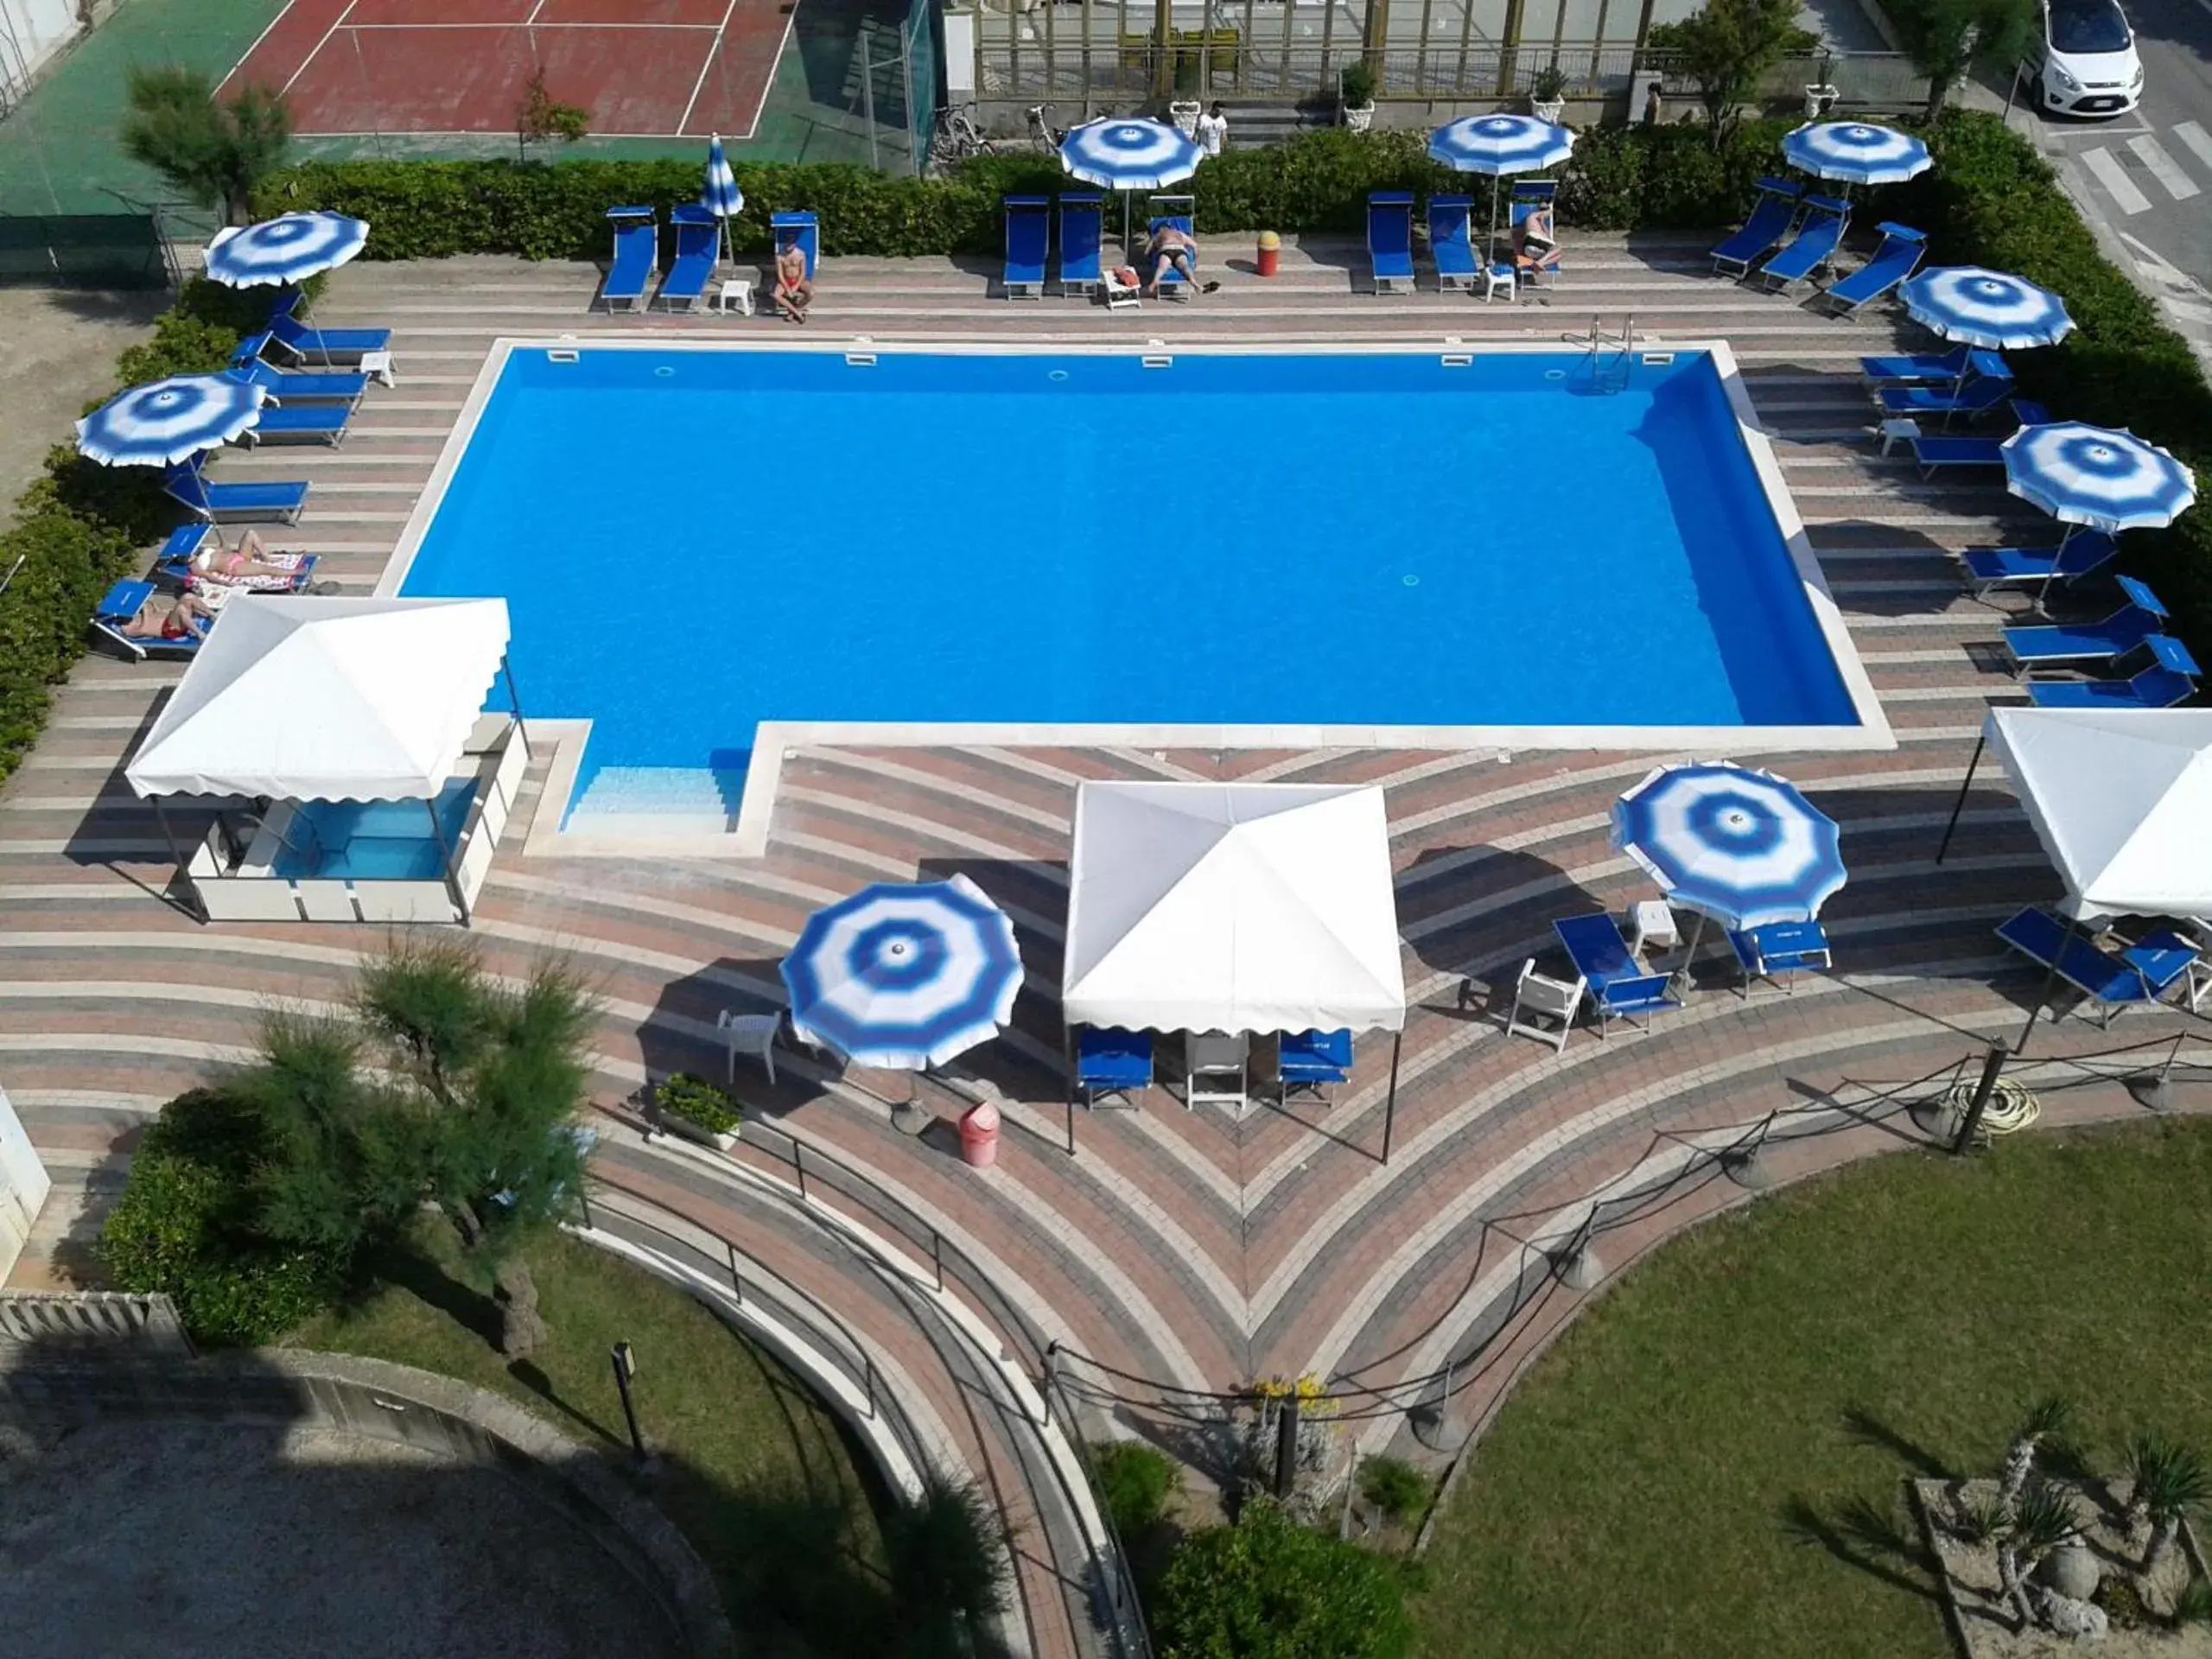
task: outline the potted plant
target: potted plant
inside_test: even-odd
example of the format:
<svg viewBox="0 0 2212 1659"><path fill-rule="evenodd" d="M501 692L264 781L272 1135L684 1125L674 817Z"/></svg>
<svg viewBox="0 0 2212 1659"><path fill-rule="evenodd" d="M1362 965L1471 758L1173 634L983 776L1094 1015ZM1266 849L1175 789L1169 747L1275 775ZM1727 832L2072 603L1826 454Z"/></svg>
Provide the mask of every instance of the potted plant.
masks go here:
<svg viewBox="0 0 2212 1659"><path fill-rule="evenodd" d="M1374 115L1376 78L1373 66L1363 58L1347 66L1339 74L1339 100L1344 126L1354 131L1370 130Z"/></svg>
<svg viewBox="0 0 2212 1659"><path fill-rule="evenodd" d="M1531 89L1531 112L1536 119L1553 124L1560 122L1564 108L1564 94L1567 78L1557 64L1548 64L1535 74Z"/></svg>
<svg viewBox="0 0 2212 1659"><path fill-rule="evenodd" d="M678 1072L664 1079L656 1087L654 1096L657 1116L662 1127L683 1137L726 1151L735 1146L741 1135L741 1115L738 1106L722 1089L693 1074Z"/></svg>
<svg viewBox="0 0 2212 1659"><path fill-rule="evenodd" d="M1803 113L1807 120L1817 120L1828 116L1840 98L1840 91L1830 80L1832 58L1824 53L1820 60L1816 82L1803 86Z"/></svg>

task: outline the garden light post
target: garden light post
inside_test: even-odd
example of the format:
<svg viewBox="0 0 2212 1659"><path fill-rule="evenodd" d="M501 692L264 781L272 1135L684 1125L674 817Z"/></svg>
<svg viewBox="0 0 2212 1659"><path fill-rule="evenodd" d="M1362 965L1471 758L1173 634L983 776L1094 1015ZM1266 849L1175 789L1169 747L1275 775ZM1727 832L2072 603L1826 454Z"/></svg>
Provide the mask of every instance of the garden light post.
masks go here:
<svg viewBox="0 0 2212 1659"><path fill-rule="evenodd" d="M1968 1152L1982 1124L1986 1108L2010 1053L2002 1040L1992 1042L1986 1055L1982 1071L1950 1150L1956 1155Z"/></svg>
<svg viewBox="0 0 2212 1659"><path fill-rule="evenodd" d="M645 1446L635 1411L631 1383L636 1370L634 1351L627 1341L615 1343L610 1351L610 1357L626 1420L636 1468L642 1472L651 1467L652 1459Z"/></svg>

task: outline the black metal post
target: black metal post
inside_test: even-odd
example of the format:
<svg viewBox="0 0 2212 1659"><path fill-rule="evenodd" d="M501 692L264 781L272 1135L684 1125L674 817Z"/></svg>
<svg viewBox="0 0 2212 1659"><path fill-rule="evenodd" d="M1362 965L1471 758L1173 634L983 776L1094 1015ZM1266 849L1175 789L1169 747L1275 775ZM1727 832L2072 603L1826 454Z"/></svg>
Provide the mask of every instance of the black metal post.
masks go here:
<svg viewBox="0 0 2212 1659"><path fill-rule="evenodd" d="M2171 1105L2168 1076L2177 1059L2187 1033L2177 1033L2171 1047L2157 1071L2147 1077L2139 1076L2129 1079L2126 1085L2133 1098L2148 1109L2158 1112L2168 1110Z"/></svg>
<svg viewBox="0 0 2212 1659"><path fill-rule="evenodd" d="M941 1235L933 1228L931 1233L931 1249L936 1289L941 1294L944 1288L944 1275Z"/></svg>
<svg viewBox="0 0 2212 1659"><path fill-rule="evenodd" d="M1075 1106L1072 1087L1069 1093L1065 1106L1065 1143L1067 1154L1072 1158L1077 1153L1075 1132Z"/></svg>
<svg viewBox="0 0 2212 1659"><path fill-rule="evenodd" d="M804 1201L808 1196L803 1162L803 1143L793 1138L791 1143L793 1164L800 1197Z"/></svg>
<svg viewBox="0 0 2212 1659"><path fill-rule="evenodd" d="M1939 865L1944 861L1986 744L1986 727L1978 736L1977 744L1948 822L1934 861Z"/></svg>
<svg viewBox="0 0 2212 1659"><path fill-rule="evenodd" d="M433 831L434 842L438 849L449 897L457 910L460 924L465 927L471 925L469 908L464 897L459 874L443 833L434 793L423 798Z"/></svg>
<svg viewBox="0 0 2212 1659"><path fill-rule="evenodd" d="M1278 1430L1274 1483L1274 1496L1287 1500L1292 1492L1296 1470L1300 1408L1294 1382L1290 1392L1281 1400L1278 1408Z"/></svg>
<svg viewBox="0 0 2212 1659"><path fill-rule="evenodd" d="M2017 1054L2024 1054L2035 1026L2051 995L2059 977L2059 967L2075 938L2080 925L2078 919L2069 917L2062 940L2029 1011L2028 1017L2012 1051Z"/></svg>
<svg viewBox="0 0 2212 1659"><path fill-rule="evenodd" d="M1397 1090L1402 1040L1402 1028L1394 1033L1390 1074L1386 1103L1386 1115L1382 1157L1382 1161L1385 1166L1389 1164L1394 1129L1395 1096Z"/></svg>
<svg viewBox="0 0 2212 1659"><path fill-rule="evenodd" d="M1992 1043L1986 1055L1982 1071L1964 1119L1950 1148L1955 1154L1963 1154L1970 1149L1974 1137L1980 1131L1988 1103L2010 1055L2001 1040Z"/></svg>
<svg viewBox="0 0 2212 1659"><path fill-rule="evenodd" d="M526 752L529 746L525 719L509 654L502 653L501 669L509 687L511 707L518 729L523 739Z"/></svg>
<svg viewBox="0 0 2212 1659"><path fill-rule="evenodd" d="M1059 1359L1059 1345L1057 1338L1048 1341L1044 1355L1042 1378L1039 1392L1043 1412L1043 1426L1050 1427L1052 1416L1052 1402Z"/></svg>
<svg viewBox="0 0 2212 1659"><path fill-rule="evenodd" d="M188 898L188 906L194 918L204 925L212 919L190 876L188 861L168 819L161 797L154 796L151 799L157 822L175 863L179 883Z"/></svg>
<svg viewBox="0 0 2212 1659"><path fill-rule="evenodd" d="M634 1408L631 1383L635 1370L635 1358L631 1344L625 1341L613 1344L610 1357L631 1441L635 1465L641 1471L650 1465L651 1459L645 1446Z"/></svg>

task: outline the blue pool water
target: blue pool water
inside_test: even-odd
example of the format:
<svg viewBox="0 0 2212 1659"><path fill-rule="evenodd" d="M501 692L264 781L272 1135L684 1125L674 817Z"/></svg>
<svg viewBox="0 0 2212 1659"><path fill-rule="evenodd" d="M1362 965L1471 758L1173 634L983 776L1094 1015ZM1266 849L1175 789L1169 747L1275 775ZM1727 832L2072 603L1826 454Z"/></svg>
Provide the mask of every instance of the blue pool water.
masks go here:
<svg viewBox="0 0 2212 1659"><path fill-rule="evenodd" d="M443 850L430 834L430 817L421 800L351 801L332 800L303 803L286 832L286 842L273 862L276 875L296 878L396 880L435 880L443 874L447 855L456 849L479 784L474 776L448 780L437 798L435 812L446 844Z"/></svg>
<svg viewBox="0 0 2212 1659"><path fill-rule="evenodd" d="M587 766L741 769L760 719L1300 724L1849 725L1856 719L1707 356L1688 353L1599 388L1580 356L1491 355L1448 369L1434 356L1179 357L1154 371L1128 358L887 356L863 369L834 353L667 350L512 352L404 583L410 594L506 596L514 619L513 664L529 713L595 721Z"/></svg>

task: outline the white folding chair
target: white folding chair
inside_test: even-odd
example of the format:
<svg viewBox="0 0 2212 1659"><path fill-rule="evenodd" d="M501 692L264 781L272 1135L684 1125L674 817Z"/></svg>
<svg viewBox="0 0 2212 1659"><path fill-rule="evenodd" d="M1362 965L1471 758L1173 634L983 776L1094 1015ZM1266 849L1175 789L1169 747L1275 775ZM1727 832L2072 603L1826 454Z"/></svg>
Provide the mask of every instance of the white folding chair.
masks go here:
<svg viewBox="0 0 2212 1659"><path fill-rule="evenodd" d="M1248 1095L1249 1035L1217 1033L1185 1033L1185 1104L1188 1110L1203 1103L1229 1104L1242 1110Z"/></svg>
<svg viewBox="0 0 2212 1659"><path fill-rule="evenodd" d="M772 1047L781 1025L781 1014L741 1014L726 1008L718 1014L717 1026L726 1046L728 1081L734 1085L735 1061L741 1052L761 1061L772 1087L776 1081Z"/></svg>
<svg viewBox="0 0 2212 1659"><path fill-rule="evenodd" d="M1525 960L1516 984L1515 996L1507 1027L1508 1032L1528 1034L1553 1044L1555 1052L1562 1052L1571 1033L1587 983L1581 976L1571 981L1563 981L1536 973L1534 957ZM1556 1029L1522 1018L1524 1009L1530 1014L1557 1022Z"/></svg>

